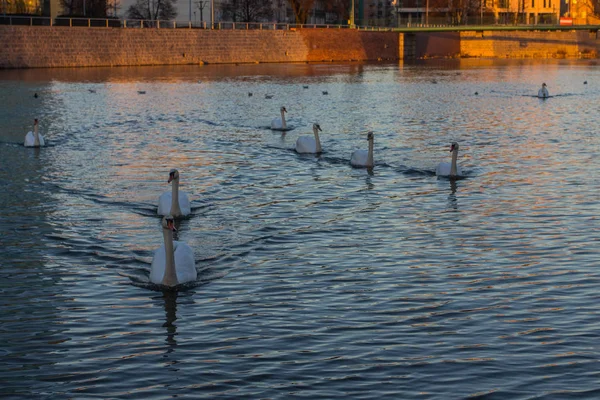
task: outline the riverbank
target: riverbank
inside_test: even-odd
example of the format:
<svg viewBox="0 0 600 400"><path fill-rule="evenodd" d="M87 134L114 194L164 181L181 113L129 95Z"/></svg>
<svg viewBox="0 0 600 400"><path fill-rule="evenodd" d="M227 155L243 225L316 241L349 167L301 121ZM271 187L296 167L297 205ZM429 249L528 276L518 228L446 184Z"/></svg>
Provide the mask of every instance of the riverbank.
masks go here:
<svg viewBox="0 0 600 400"><path fill-rule="evenodd" d="M439 57L529 57L534 58L597 57L600 45L596 31L477 31L455 32L419 32L413 33L368 31L348 29L250 30L163 29L115 28L76 28L53 26L0 26L0 68L88 67L111 66L181 65L212 63L270 63L393 60Z"/></svg>

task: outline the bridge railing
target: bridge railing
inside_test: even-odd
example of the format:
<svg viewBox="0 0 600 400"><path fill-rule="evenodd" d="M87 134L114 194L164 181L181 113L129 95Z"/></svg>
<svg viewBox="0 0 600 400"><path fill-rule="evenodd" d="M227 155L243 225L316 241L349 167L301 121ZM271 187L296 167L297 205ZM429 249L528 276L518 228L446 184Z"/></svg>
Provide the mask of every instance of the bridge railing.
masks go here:
<svg viewBox="0 0 600 400"><path fill-rule="evenodd" d="M52 26L85 27L106 27L139 28L178 29L208 29L233 30L286 30L315 28L336 29L349 29L350 25L316 24L265 23L231 22L220 22L212 24L206 22L190 21L160 20L152 20L120 19L111 17L107 18L63 17L58 17L54 19L42 16L20 16L19 15L0 15L0 24L7 25Z"/></svg>
<svg viewBox="0 0 600 400"><path fill-rule="evenodd" d="M113 17L103 18L68 17L58 17L54 19L42 16L19 16L6 14L8 15L0 15L0 25L58 26L73 27L95 27L141 29L147 28L158 29L202 29L225 30L285 30L308 29L354 29L372 31L402 31L416 29L448 29L457 30L482 29L533 29L544 28L549 29L558 28L553 21L542 21L537 24L517 24L487 23L479 24L475 21L472 25L452 24L442 21L432 21L428 24L411 21L397 22L391 27L375 26L319 24L267 23L223 22L211 24L206 22L190 21L121 19ZM585 26L573 26L573 29L586 29ZM598 29L598 26L590 26L590 29Z"/></svg>

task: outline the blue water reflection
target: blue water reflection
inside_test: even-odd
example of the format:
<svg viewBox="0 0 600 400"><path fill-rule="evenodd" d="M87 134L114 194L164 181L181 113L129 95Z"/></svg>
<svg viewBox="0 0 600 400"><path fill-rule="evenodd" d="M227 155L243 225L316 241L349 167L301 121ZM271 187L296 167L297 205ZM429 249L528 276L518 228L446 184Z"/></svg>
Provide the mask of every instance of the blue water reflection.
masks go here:
<svg viewBox="0 0 600 400"><path fill-rule="evenodd" d="M250 65L0 71L0 100L11 105L0 110L1 245L4 257L0 271L3 310L0 317L2 398L163 398L173 396L200 398L516 398L595 398L600 396L596 350L598 266L597 189L600 73L591 60L446 60L396 64ZM181 186L192 198L192 216L180 222L179 237L194 249L199 281L182 292L156 292L146 284L153 252L162 242L160 219L155 213L159 194L169 189L164 176L173 167L182 172ZM449 159L448 145L460 142L459 162L468 177L461 180L436 179L435 165ZM293 150L297 136L310 134L315 121L322 127L323 155L298 155ZM373 170L351 168L351 151L366 147L366 131L376 132ZM26 150L21 141L36 117L50 147ZM295 129L284 134L266 129L282 105ZM548 82L555 97L543 101L533 98L541 82Z"/></svg>

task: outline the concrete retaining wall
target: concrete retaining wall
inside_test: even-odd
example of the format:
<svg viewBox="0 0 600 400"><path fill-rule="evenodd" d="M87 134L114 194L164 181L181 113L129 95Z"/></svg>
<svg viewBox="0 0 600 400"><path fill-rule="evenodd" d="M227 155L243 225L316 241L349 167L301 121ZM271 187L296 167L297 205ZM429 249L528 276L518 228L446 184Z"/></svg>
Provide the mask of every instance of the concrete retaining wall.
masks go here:
<svg viewBox="0 0 600 400"><path fill-rule="evenodd" d="M479 32L460 32L460 56L465 57L525 57L540 58L563 57L597 57L600 43L596 32L582 31L562 31L546 32L536 31L532 32L506 31L483 31Z"/></svg>
<svg viewBox="0 0 600 400"><path fill-rule="evenodd" d="M410 33L374 32L345 29L304 29L295 31L279 30L226 30L111 28L84 28L25 26L0 26L0 68L73 67L161 65L178 65L208 63L256 63L391 60L414 58L445 57L597 57L600 42L596 32L578 31L552 32L499 31Z"/></svg>
<svg viewBox="0 0 600 400"><path fill-rule="evenodd" d="M88 28L0 26L0 68L73 67L107 66L176 65L206 63L253 63L366 60L386 59L399 60L399 34L390 32L367 32L354 30L324 29L308 29L295 31L275 30L237 30Z"/></svg>

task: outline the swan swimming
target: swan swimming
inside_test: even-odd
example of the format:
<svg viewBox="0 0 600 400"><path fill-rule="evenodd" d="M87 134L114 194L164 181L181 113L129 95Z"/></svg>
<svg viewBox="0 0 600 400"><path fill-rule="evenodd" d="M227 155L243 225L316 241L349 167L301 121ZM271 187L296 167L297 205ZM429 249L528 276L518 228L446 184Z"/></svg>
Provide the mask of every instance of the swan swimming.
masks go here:
<svg viewBox="0 0 600 400"><path fill-rule="evenodd" d="M195 281L197 278L197 272L195 266L195 260L193 250L184 242L173 240L173 231L177 231L174 225L174 218L169 215L162 218L162 224L164 244L155 251L151 266L150 281L153 283L172 287L183 283Z"/></svg>
<svg viewBox="0 0 600 400"><path fill-rule="evenodd" d="M271 123L271 129L276 130L283 130L287 129L287 127L284 114L288 111L286 109L283 105L280 109L281 117L274 118Z"/></svg>
<svg viewBox="0 0 600 400"><path fill-rule="evenodd" d="M27 147L40 147L45 146L45 142L44 138L38 131L38 119L34 119L34 130L32 133L31 131L26 134L24 142L24 146Z"/></svg>
<svg viewBox="0 0 600 400"><path fill-rule="evenodd" d="M538 98L545 98L549 97L549 94L546 83L543 83L541 88L539 89L538 94Z"/></svg>
<svg viewBox="0 0 600 400"><path fill-rule="evenodd" d="M191 208L188 196L185 192L179 192L179 173L177 169L172 169L169 173L168 183L172 183L172 188L171 192L164 192L159 198L157 215L169 215L176 217L186 216L191 214Z"/></svg>
<svg viewBox="0 0 600 400"><path fill-rule="evenodd" d="M322 152L322 149L318 131L322 131L320 125L314 122L313 127L314 137L308 136L302 136L297 139L295 148L296 152L301 153L311 153L316 154Z"/></svg>
<svg viewBox="0 0 600 400"><path fill-rule="evenodd" d="M437 166L436 171L436 175L439 177L449 177L454 178L462 176L462 172L461 168L457 164L457 158L458 154L459 146L457 142L451 142L450 152L452 153L451 163L446 162L442 162Z"/></svg>
<svg viewBox="0 0 600 400"><path fill-rule="evenodd" d="M357 167L364 167L371 168L374 166L373 155L374 137L373 132L368 132L367 138L368 142L368 150L357 150L352 153L350 162L352 166Z"/></svg>

